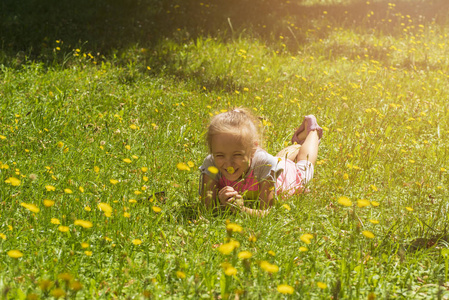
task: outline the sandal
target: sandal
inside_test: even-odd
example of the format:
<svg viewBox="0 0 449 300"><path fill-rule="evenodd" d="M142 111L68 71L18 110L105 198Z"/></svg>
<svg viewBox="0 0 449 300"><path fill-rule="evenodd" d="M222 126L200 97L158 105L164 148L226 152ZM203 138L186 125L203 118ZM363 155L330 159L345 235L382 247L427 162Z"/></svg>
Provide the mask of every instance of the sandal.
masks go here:
<svg viewBox="0 0 449 300"><path fill-rule="evenodd" d="M318 125L316 119L314 115L307 115L309 116L305 116L303 121L299 128L297 129L292 137L291 142L292 140L292 144L298 144L302 145L304 142L304 140L299 140L298 138L298 134L305 130L307 130L307 134L308 132L316 130L320 140L321 138L323 133L323 129ZM305 128L305 123L306 119L308 124L307 128Z"/></svg>

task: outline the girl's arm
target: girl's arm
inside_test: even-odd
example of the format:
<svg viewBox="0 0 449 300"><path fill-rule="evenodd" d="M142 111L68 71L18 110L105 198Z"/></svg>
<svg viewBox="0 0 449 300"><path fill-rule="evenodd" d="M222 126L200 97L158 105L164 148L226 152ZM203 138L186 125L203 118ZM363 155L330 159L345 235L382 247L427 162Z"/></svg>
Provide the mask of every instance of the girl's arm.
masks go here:
<svg viewBox="0 0 449 300"><path fill-rule="evenodd" d="M248 207L244 206L244 202L242 198L236 198L231 201L232 205L242 211L249 214L249 215L262 217L267 215L271 206L274 205L274 194L275 192L274 187L274 183L267 180L260 183L260 194L259 199L260 205L260 209L252 209Z"/></svg>
<svg viewBox="0 0 449 300"><path fill-rule="evenodd" d="M213 208L215 205L217 194L217 186L218 186L217 182L207 175L208 174L204 174L202 175L201 184L202 184L201 189L201 199L207 208Z"/></svg>

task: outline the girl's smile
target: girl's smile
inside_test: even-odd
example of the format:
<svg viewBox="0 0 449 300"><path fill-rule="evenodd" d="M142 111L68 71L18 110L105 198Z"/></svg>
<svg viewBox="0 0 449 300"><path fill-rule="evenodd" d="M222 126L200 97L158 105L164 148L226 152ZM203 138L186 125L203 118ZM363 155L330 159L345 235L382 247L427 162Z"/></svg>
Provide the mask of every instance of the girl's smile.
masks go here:
<svg viewBox="0 0 449 300"><path fill-rule="evenodd" d="M223 176L229 180L236 181L240 179L249 169L251 162L252 151L246 149L241 141L237 136L230 134L218 134L213 137L211 141L211 149L215 164Z"/></svg>

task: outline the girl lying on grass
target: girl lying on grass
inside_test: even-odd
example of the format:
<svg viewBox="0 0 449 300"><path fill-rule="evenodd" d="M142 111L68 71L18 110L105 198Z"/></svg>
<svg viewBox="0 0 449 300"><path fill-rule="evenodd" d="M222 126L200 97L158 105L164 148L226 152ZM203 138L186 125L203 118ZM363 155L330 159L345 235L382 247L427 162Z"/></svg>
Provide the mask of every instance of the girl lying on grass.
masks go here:
<svg viewBox="0 0 449 300"><path fill-rule="evenodd" d="M274 157L259 147L261 145L258 120L254 118L248 110L239 108L213 116L207 132L207 141L210 153L205 159L201 167L200 190L201 199L209 209L219 206L226 209L243 211L252 215L263 216L268 213L268 208L274 204L275 199L287 197L305 191L305 186L313 178L314 166L317 158L319 142L322 135L322 129L317 123L316 119L313 115L305 116L302 123L292 136L292 145L284 149Z"/></svg>

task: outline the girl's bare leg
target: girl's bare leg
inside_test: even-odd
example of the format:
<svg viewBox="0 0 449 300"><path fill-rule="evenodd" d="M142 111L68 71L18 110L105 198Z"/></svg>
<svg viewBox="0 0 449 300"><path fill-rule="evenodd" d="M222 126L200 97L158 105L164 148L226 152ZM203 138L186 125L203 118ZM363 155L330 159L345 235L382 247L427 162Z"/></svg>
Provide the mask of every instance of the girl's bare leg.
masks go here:
<svg viewBox="0 0 449 300"><path fill-rule="evenodd" d="M295 162L296 164L296 161L295 161L301 147L301 145L297 144L293 145L291 145L285 148L276 154L276 157L286 158L291 160Z"/></svg>
<svg viewBox="0 0 449 300"><path fill-rule="evenodd" d="M319 142L319 138L318 134L316 130L310 131L308 134L306 129L298 134L298 139L305 142L301 145L292 145L280 151L276 156L277 157L287 158L295 162L295 163L301 160L306 160L310 162L315 165L317 159ZM307 128L307 119L304 127Z"/></svg>

